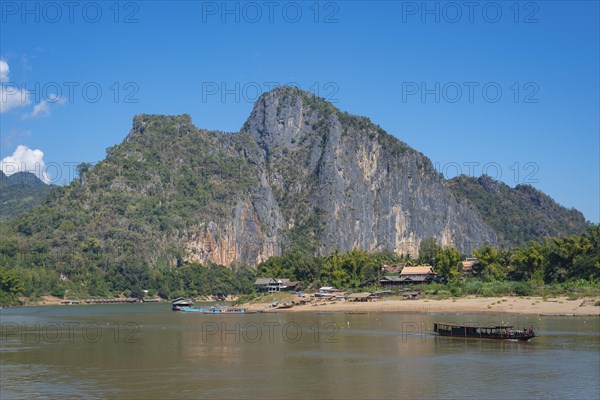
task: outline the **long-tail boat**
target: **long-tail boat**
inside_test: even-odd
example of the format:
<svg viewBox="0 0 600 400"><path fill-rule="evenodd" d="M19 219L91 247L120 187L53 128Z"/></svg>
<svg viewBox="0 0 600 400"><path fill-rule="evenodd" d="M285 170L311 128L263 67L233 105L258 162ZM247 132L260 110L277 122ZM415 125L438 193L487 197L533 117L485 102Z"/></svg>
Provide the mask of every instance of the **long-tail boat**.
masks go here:
<svg viewBox="0 0 600 400"><path fill-rule="evenodd" d="M230 314L250 314L257 313L257 311L248 309L242 308L223 306L213 306L208 308L188 307L181 307L179 310L183 312L197 312L205 314L215 314L219 315Z"/></svg>
<svg viewBox="0 0 600 400"><path fill-rule="evenodd" d="M434 327L433 331L441 336L468 338L494 339L501 340L517 340L526 341L530 340L536 336L536 334L531 326L522 330L514 329L513 325L487 326L463 325L440 322L434 322Z"/></svg>

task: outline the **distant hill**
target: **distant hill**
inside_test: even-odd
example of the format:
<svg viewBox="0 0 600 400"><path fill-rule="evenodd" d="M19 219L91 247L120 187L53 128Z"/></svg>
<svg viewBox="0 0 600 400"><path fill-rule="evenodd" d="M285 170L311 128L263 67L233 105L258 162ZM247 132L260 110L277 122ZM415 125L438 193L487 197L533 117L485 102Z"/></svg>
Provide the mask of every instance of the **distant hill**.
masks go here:
<svg viewBox="0 0 600 400"><path fill-rule="evenodd" d="M43 202L55 186L46 184L32 173L26 172L20 172L7 176L0 170L0 220L5 220L24 212L32 209Z"/></svg>
<svg viewBox="0 0 600 400"><path fill-rule="evenodd" d="M532 240L539 240L544 237L552 236L559 237L572 234L583 234L589 226L582 213L574 209L567 209L542 192L529 185L519 185L513 188L488 176L483 176L478 178L468 177L463 175L449 180L449 184L457 196L466 198L473 203L486 223L495 231L501 244L508 246L514 246Z"/></svg>

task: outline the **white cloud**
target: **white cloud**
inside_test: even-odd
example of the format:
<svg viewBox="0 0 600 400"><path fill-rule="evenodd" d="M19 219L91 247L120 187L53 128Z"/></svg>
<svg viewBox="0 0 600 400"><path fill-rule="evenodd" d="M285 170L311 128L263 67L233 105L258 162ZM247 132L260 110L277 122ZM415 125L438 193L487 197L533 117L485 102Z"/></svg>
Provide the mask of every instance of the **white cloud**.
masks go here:
<svg viewBox="0 0 600 400"><path fill-rule="evenodd" d="M48 116L50 115L50 109L49 104L47 101L43 100L41 102L35 105L31 113L27 115L28 117L33 118Z"/></svg>
<svg viewBox="0 0 600 400"><path fill-rule="evenodd" d="M34 106L32 112L28 114L23 115L21 119L46 117L50 115L50 103L57 104L61 105L65 104L65 99L53 94L49 96L48 100L43 100L39 103Z"/></svg>
<svg viewBox="0 0 600 400"><path fill-rule="evenodd" d="M7 82L9 79L9 67L7 62L1 59L0 60L0 82Z"/></svg>
<svg viewBox="0 0 600 400"><path fill-rule="evenodd" d="M0 59L0 113L4 113L16 108L27 106L31 104L30 94L23 86L9 80L9 67L6 61ZM50 115L50 104L65 104L65 100L56 94L49 94L47 99L42 99L39 103L35 104L31 112L21 116L22 119L46 117Z"/></svg>
<svg viewBox="0 0 600 400"><path fill-rule="evenodd" d="M29 95L28 91L13 83L9 83L9 67L7 62L3 60L0 60L0 113L4 113L12 109L29 105L30 103Z"/></svg>
<svg viewBox="0 0 600 400"><path fill-rule="evenodd" d="M45 163L43 159L44 155L43 151L36 149L31 149L24 145L18 145L13 154L4 158L0 163L0 169L8 176L18 172L31 172L44 182L46 183L50 183L50 179L45 170Z"/></svg>

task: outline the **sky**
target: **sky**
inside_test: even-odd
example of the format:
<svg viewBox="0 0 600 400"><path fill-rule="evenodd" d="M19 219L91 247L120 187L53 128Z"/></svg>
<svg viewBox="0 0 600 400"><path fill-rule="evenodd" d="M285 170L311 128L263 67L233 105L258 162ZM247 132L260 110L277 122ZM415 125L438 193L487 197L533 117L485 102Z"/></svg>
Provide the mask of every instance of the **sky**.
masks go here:
<svg viewBox="0 0 600 400"><path fill-rule="evenodd" d="M579 209L592 223L600 222L600 10L598 1L497 1L449 2L395 1L377 2L345 1L167 2L155 1L37 2L1 1L0 6L0 155L2 169L9 175L19 168L30 170L48 182L65 185L75 176L75 164L103 160L107 148L123 141L136 114L190 114L197 127L234 132L242 127L259 95L280 84L295 85L331 101L341 110L364 116L430 158L438 171L450 178L460 173L472 176L489 175L510 185L531 184L567 207Z"/></svg>

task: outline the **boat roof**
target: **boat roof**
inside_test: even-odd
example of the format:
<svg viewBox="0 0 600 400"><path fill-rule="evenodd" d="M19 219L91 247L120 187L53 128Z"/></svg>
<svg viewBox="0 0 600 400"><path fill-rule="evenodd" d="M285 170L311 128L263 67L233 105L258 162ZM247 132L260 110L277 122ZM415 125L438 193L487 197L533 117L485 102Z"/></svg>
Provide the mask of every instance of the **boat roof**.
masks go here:
<svg viewBox="0 0 600 400"><path fill-rule="evenodd" d="M511 325L494 325L490 326L474 325L470 325L458 324L443 322L434 322L434 324L435 324L458 327L475 328L499 329L513 328L515 326Z"/></svg>

